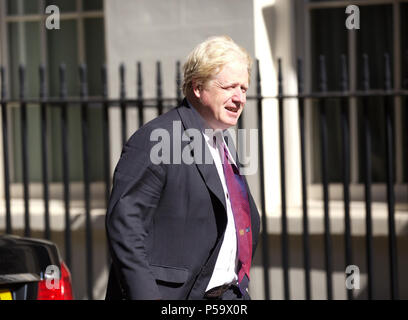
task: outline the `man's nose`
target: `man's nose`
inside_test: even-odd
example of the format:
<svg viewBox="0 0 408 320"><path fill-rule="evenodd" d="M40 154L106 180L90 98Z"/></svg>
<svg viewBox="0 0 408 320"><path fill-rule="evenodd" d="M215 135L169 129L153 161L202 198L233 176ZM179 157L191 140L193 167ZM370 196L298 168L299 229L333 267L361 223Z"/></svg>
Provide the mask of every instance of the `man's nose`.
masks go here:
<svg viewBox="0 0 408 320"><path fill-rule="evenodd" d="M233 102L244 104L246 101L246 93L242 91L242 89L241 88L237 88L234 93L234 94L232 98Z"/></svg>

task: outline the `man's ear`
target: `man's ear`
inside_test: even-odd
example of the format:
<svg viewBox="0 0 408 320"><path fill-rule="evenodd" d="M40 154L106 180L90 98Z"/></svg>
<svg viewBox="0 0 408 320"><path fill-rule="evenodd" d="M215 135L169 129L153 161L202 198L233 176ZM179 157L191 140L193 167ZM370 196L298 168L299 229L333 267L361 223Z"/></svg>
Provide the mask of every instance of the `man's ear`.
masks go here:
<svg viewBox="0 0 408 320"><path fill-rule="evenodd" d="M192 86L193 92L196 98L200 98L201 96L202 85L198 84L194 79L192 82Z"/></svg>

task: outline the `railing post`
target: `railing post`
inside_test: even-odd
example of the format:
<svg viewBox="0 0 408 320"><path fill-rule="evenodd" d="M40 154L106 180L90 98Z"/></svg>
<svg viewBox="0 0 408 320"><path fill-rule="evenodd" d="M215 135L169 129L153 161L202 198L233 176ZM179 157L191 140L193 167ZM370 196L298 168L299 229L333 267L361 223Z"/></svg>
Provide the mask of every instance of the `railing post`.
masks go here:
<svg viewBox="0 0 408 320"><path fill-rule="evenodd" d="M163 98L162 87L162 80L161 67L161 63L162 62L158 61L156 63L156 81L157 89L156 87L157 106L158 113L159 117L162 113L163 115L163 103L162 96Z"/></svg>
<svg viewBox="0 0 408 320"><path fill-rule="evenodd" d="M329 208L328 167L327 169L328 161L328 136L327 129L326 106L326 98L323 97L319 99L320 129L321 157L321 169L323 189L324 209L324 227L325 231L324 235L325 251L326 284L327 294L327 299L331 301L333 297L332 278L332 253L331 240L330 223ZM325 57L320 54L320 92L323 94L327 92L327 79Z"/></svg>
<svg viewBox="0 0 408 320"><path fill-rule="evenodd" d="M405 65L404 78L403 82L402 87L404 90L408 90L408 48L405 53ZM408 128L408 96L406 95L403 100L404 101L405 113L405 120L404 118L405 124L405 128ZM405 166L407 174L408 176L408 161L406 161ZM408 149L408 137L404 146L405 147L407 151ZM407 155L406 157L408 157L408 152Z"/></svg>
<svg viewBox="0 0 408 320"><path fill-rule="evenodd" d="M63 181L64 187L64 195L65 217L65 260L68 267L71 267L72 247L71 249L70 209L70 192L69 163L68 140L68 120L67 109L68 107L66 99L67 97L67 87L65 75L66 73L66 65L62 63L59 67L59 74L60 90L59 95L61 103L61 128L62 150Z"/></svg>
<svg viewBox="0 0 408 320"><path fill-rule="evenodd" d="M182 101L182 93L181 86L182 82L181 71L181 65L180 61L177 61L176 64L176 82L175 80L176 86L176 92L177 106L181 105Z"/></svg>
<svg viewBox="0 0 408 320"><path fill-rule="evenodd" d="M368 96L363 96L362 98L364 131L364 175L365 195L366 217L366 228L367 272L367 291L369 300L373 300L373 258L372 235L372 226L371 203L371 182L372 184L371 173L372 168L371 161L371 129L368 114ZM363 54L363 91L367 93L369 91L370 87L369 62L367 54Z"/></svg>
<svg viewBox="0 0 408 320"><path fill-rule="evenodd" d="M257 69L256 85L257 101L257 113L259 133L259 165L260 185L261 207L261 215L262 231L261 235L262 243L262 260L263 266L264 286L264 290L265 300L270 300L269 268L269 255L268 232L267 226L266 207L265 182L264 171L263 127L263 122L262 103L263 99L261 85L260 66L258 58L256 61Z"/></svg>
<svg viewBox="0 0 408 320"><path fill-rule="evenodd" d="M111 182L110 178L111 174L110 169L110 148L109 133L110 129L109 122L109 108L108 95L107 72L107 68L105 64L101 68L102 95L103 101L102 124L103 145L104 163L104 169L105 191L105 199L106 207L108 206L110 194L110 188Z"/></svg>
<svg viewBox="0 0 408 320"><path fill-rule="evenodd" d="M144 123L144 112L143 91L143 86L142 67L141 62L137 62L137 96L138 116L138 123L139 129Z"/></svg>
<svg viewBox="0 0 408 320"><path fill-rule="evenodd" d="M278 60L278 105L279 127L280 162L281 202L281 248L282 266L283 270L284 292L284 297L286 301L290 299L289 270L288 243L287 220L286 195L286 184L285 147L284 124L284 114L283 105L284 101L283 96L283 84L282 65L280 57Z"/></svg>
<svg viewBox="0 0 408 320"><path fill-rule="evenodd" d="M303 81L302 62L300 58L297 61L298 105L299 111L299 119L301 158L301 178L302 192L303 226L303 256L305 279L305 296L306 300L311 300L310 266L310 255L309 232L307 197L307 179L306 164L305 141L305 126L304 103L304 98L302 95L304 86Z"/></svg>
<svg viewBox="0 0 408 320"><path fill-rule="evenodd" d="M20 102L20 112L21 132L22 154L22 173L23 183L24 203L24 207L25 211L24 218L25 225L24 230L24 237L31 237L30 219L29 204L29 171L28 162L29 164L28 155L28 147L27 116L27 104L25 100L26 88L25 89L26 81L25 67L21 64L19 67L19 76L20 92L19 96Z"/></svg>
<svg viewBox="0 0 408 320"><path fill-rule="evenodd" d="M92 232L90 205L90 194L89 163L89 152L88 148L89 140L89 131L88 108L88 101L87 70L85 64L81 64L79 68L80 82L81 115L82 131L83 171L84 183L85 216L86 248L86 259L87 291L88 299L93 300L93 261Z"/></svg>
<svg viewBox="0 0 408 320"><path fill-rule="evenodd" d="M5 206L6 216L6 233L11 235L12 231L12 220L11 216L10 195L10 174L9 161L9 157L8 132L8 117L7 112L6 91L5 69L4 66L0 66L1 96L1 107L2 123L3 155L4 177Z"/></svg>
<svg viewBox="0 0 408 320"><path fill-rule="evenodd" d="M41 139L42 161L42 171L43 189L44 211L44 223L45 227L44 232L44 238L50 240L51 238L50 222L49 211L49 190L48 167L48 155L47 132L47 115L46 94L45 71L45 66L40 64L39 70L40 90L39 94L40 102L41 124Z"/></svg>
<svg viewBox="0 0 408 320"><path fill-rule="evenodd" d="M386 94L384 97L385 119L386 137L386 148L385 152L386 158L387 195L388 215L389 258L390 268L390 284L391 298L392 300L399 299L398 284L397 246L396 232L395 227L395 206L394 183L394 135L393 112L393 97L389 94L392 89L391 82L391 77L390 58L388 53L384 54L385 70L384 87Z"/></svg>
<svg viewBox="0 0 408 320"><path fill-rule="evenodd" d="M110 130L109 121L109 111L108 90L107 69L106 64L103 64L101 68L102 97L103 100L102 105L102 127L103 147L104 169L105 193L105 207L108 208L109 203L111 183L110 160L110 147L109 134ZM107 266L109 270L111 261L109 246L108 241L106 241L106 246Z"/></svg>
<svg viewBox="0 0 408 320"><path fill-rule="evenodd" d="M125 76L125 67L123 63L121 63L119 68L120 82L120 104L121 116L122 142L122 146L124 146L127 140L127 121L126 116L127 112L126 110L127 108L125 100L126 98Z"/></svg>
<svg viewBox="0 0 408 320"><path fill-rule="evenodd" d="M348 99L346 97L348 90L348 77L346 56L344 54L340 56L341 64L341 69L340 88L343 95L340 99L341 113L341 122L342 144L342 157L343 191L344 214L345 232L344 238L345 248L345 262L346 268L352 264L351 228L350 211L350 193L349 189L350 179L350 148L349 125ZM353 300L353 293L351 289L346 288L346 291L348 300Z"/></svg>

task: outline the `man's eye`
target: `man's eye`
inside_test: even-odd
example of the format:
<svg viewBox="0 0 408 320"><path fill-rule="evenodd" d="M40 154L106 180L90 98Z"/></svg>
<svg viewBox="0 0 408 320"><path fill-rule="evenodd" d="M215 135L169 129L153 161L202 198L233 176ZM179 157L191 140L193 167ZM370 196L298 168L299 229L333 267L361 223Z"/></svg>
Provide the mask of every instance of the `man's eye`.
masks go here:
<svg viewBox="0 0 408 320"><path fill-rule="evenodd" d="M245 87L241 87L238 85L230 85L228 86L224 86L223 89L226 90L230 91L235 90L238 88L240 88L242 92L242 93L246 93L248 89Z"/></svg>

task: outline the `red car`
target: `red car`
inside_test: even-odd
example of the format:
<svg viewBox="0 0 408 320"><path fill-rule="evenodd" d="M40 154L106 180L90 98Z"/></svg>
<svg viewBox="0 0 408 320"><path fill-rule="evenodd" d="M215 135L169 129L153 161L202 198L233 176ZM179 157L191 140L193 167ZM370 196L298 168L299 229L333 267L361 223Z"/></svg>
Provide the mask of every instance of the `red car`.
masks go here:
<svg viewBox="0 0 408 320"><path fill-rule="evenodd" d="M25 238L9 235L0 235L0 300L73 300L73 295L70 271L61 258L57 247L54 243L49 241L29 238Z"/></svg>

